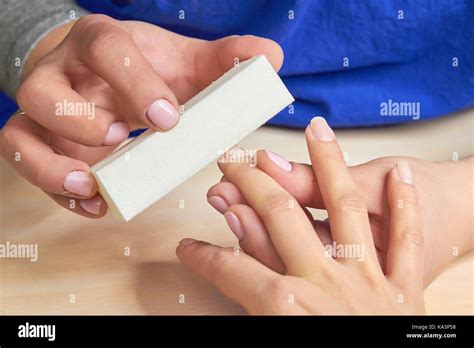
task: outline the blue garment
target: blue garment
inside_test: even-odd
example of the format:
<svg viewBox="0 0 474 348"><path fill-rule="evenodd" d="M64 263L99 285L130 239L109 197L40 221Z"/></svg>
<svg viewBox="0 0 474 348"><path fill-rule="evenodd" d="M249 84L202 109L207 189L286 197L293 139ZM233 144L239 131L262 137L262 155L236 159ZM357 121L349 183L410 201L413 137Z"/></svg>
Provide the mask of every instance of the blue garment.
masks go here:
<svg viewBox="0 0 474 348"><path fill-rule="evenodd" d="M214 39L233 34L252 34L273 39L281 45L286 56L280 74L296 100L292 109L285 109L268 123L275 125L304 128L315 114L324 116L333 127L351 127L381 125L417 120L416 109L420 120L433 118L454 111L474 106L474 1L461 0L414 1L300 0L210 0L202 1L168 0L101 0L78 0L79 4L92 12L107 14L118 19L132 19L150 22L184 35L208 39ZM180 11L184 11L185 20L179 18Z"/></svg>

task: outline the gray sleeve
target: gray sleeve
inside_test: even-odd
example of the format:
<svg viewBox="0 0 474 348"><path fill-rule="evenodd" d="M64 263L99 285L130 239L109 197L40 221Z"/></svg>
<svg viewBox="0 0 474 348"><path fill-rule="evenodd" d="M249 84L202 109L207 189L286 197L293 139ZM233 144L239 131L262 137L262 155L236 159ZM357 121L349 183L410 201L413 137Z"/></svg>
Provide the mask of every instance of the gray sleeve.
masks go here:
<svg viewBox="0 0 474 348"><path fill-rule="evenodd" d="M0 0L0 89L15 100L16 91L20 83L20 78L23 66L32 48L45 36L53 29L72 20L76 19L88 13L77 5L74 0Z"/></svg>

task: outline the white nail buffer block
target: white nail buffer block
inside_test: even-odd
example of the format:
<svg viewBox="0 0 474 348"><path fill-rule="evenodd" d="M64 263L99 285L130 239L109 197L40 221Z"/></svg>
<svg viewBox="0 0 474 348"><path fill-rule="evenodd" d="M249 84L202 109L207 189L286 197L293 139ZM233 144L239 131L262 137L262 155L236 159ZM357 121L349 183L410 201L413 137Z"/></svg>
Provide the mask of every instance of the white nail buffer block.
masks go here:
<svg viewBox="0 0 474 348"><path fill-rule="evenodd" d="M293 98L265 56L261 55L242 62L230 70L208 87L184 104L184 111L177 126L168 132L157 132L147 131L132 141L92 167L92 172L98 183L100 192L110 208L128 221L148 207L210 163L215 160L226 150L240 141L292 102Z"/></svg>

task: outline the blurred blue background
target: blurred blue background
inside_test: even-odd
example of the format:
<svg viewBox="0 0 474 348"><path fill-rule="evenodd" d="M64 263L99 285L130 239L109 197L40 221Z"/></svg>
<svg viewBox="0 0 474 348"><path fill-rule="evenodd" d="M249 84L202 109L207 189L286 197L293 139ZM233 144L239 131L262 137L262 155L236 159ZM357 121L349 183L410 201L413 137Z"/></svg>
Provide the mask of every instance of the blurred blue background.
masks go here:
<svg viewBox="0 0 474 348"><path fill-rule="evenodd" d="M273 39L281 45L286 56L280 74L297 101L291 107L284 110L268 123L275 125L294 127L305 127L314 115L323 115L333 127L355 127L380 125L414 121L415 116L382 116L381 105L390 101L397 103L406 102L419 104L421 121L474 106L474 1L447 0L429 1L387 1L281 0L277 1L227 0L187 1L141 0L130 1L123 0L78 0L79 5L94 13L103 13L118 19L133 19L153 23L184 35L208 39L213 39L235 34L252 34ZM17 106L4 95L0 95L0 125L4 123Z"/></svg>

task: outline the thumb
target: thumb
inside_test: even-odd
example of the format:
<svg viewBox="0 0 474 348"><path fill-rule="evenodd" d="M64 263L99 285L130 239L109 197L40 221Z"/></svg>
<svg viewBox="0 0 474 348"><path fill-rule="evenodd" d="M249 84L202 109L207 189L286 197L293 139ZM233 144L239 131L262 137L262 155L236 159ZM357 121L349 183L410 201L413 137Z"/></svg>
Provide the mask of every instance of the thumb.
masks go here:
<svg viewBox="0 0 474 348"><path fill-rule="evenodd" d="M200 88L207 86L239 62L252 58L254 56L264 54L277 72L281 68L283 61L283 50L275 41L268 39L250 35L240 36L235 35L212 41L197 41L193 42L195 53L195 66L198 78L197 82Z"/></svg>

